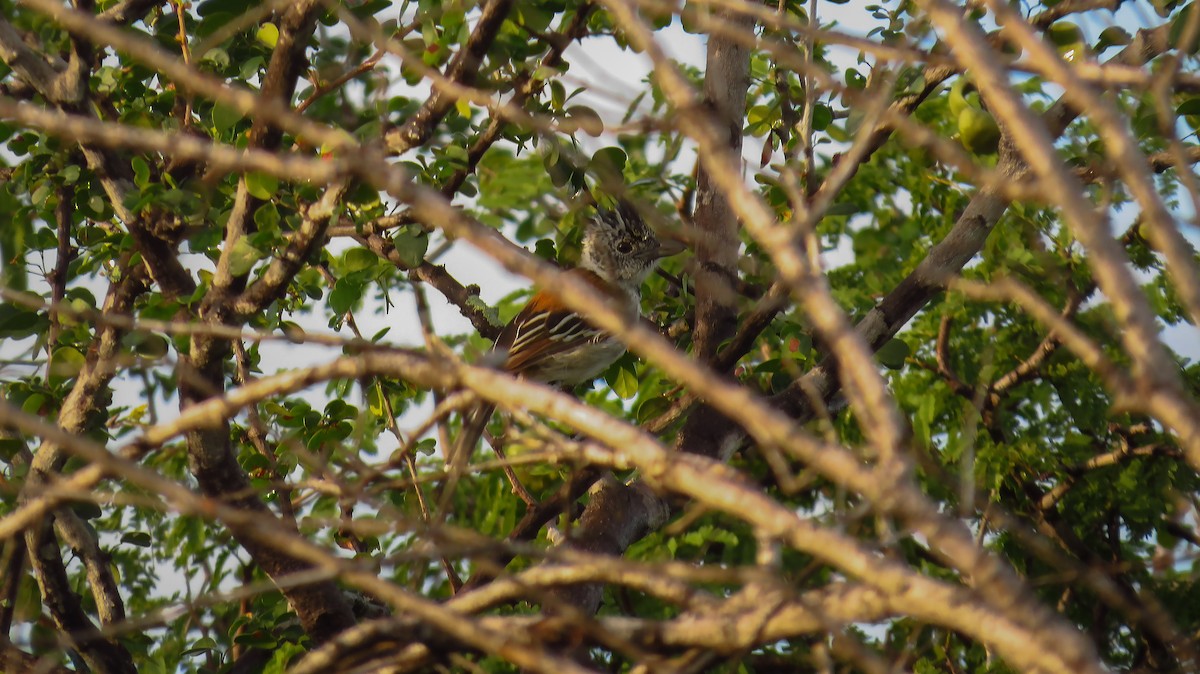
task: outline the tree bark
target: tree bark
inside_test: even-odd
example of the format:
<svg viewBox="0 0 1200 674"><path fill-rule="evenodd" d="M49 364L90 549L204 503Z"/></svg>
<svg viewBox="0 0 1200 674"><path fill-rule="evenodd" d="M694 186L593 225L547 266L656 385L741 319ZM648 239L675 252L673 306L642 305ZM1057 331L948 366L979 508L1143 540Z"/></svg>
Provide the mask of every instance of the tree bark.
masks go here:
<svg viewBox="0 0 1200 674"><path fill-rule="evenodd" d="M697 358L708 363L716 357L720 343L732 336L736 328L735 284L740 246L738 221L726 196L713 184L708 171L701 167L697 175L696 207L693 218L696 232L696 316L692 348ZM642 482L629 486L613 480L600 481L568 545L588 552L620 555L632 543L665 521L671 509ZM727 131L728 148L740 157L743 141L742 129L749 85L750 47L732 37L713 35L708 40L705 82L705 102L717 123ZM695 451L716 458L727 459L733 445L709 440L722 437L712 433L732 426L727 418L702 403L690 415L676 443L684 451ZM595 584L557 589L555 598L589 615L597 610L602 597L602 586ZM731 10L723 10L717 14L742 31L753 32L755 20Z"/></svg>

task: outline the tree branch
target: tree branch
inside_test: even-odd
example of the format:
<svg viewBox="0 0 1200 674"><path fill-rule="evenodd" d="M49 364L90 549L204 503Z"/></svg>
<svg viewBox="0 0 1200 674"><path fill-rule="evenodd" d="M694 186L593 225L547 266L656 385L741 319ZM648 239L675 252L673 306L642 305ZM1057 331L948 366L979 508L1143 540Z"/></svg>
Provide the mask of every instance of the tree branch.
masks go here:
<svg viewBox="0 0 1200 674"><path fill-rule="evenodd" d="M326 231L336 221L341 201L348 187L347 181L341 181L326 188L325 192L319 200L308 207L299 230L291 237L285 250L275 258L261 276L232 301L234 313L242 320L262 311L281 296L302 266L318 250L323 246L327 238Z"/></svg>
<svg viewBox="0 0 1200 674"><path fill-rule="evenodd" d="M902 563L885 558L843 534L813 524L744 481L737 473L717 462L692 455L672 453L631 426L552 389L486 369L457 364L452 361L435 362L429 354L395 352L343 358L314 369L287 372L254 383L239 400L246 405L257 396L273 394L330 378L357 378L374 375L405 378L425 386L444 389L463 384L502 407L523 404L532 411L558 419L606 444L564 445L566 456L618 467L635 466L662 487L743 519L772 538L841 568L891 596L920 619L961 630L995 646L1015 666L1041 667L1051 671L1068 671L1078 659L1057 649L1029 649L1029 639L1037 637L1020 622L997 612L1006 607L988 607L970 590L921 576ZM239 532L259 542L310 560L329 560L328 553L280 527L262 527L262 516L249 510L201 500L191 492L81 438L69 436L35 418L0 403L0 420L64 445L100 468L100 472L115 471L134 483L159 493L182 512L197 512L200 507ZM461 618L400 591L373 573L342 568L343 578L408 610L467 643L490 643L491 634L473 626L468 639ZM217 400L184 411L188 424L205 425L230 402ZM844 471L858 470L849 456Z"/></svg>
<svg viewBox="0 0 1200 674"><path fill-rule="evenodd" d="M53 533L53 522L48 520L26 532L26 543L29 551L30 567L37 579L44 603L58 628L70 648L77 650L90 667L99 672L110 674L126 673L135 674L137 670L129 652L115 640L100 638L95 626L84 612L79 598L73 591Z"/></svg>
<svg viewBox="0 0 1200 674"><path fill-rule="evenodd" d="M237 242L252 229L250 214L258 201L249 195L244 176L239 182L234 208L226 224L225 242L210 291L197 311L200 319L210 324L245 319L237 310L251 311L277 299L307 256L320 241L346 184L340 181L329 187L315 217L310 217L281 258L273 263L263 281L238 307L235 298L244 289L246 274L233 274L230 258ZM274 521L281 530L294 531L274 516L255 491L236 458L229 431L229 416L221 416L210 426L189 431L186 436L190 468L204 494L220 499L234 508ZM296 82L306 63L306 45L324 5L314 0L289 5L279 18L279 35L263 84L265 101L285 108L290 105ZM221 401L225 385L224 361L229 352L228 341L194 334L188 354L180 358L178 370L180 406L183 413L213 400ZM355 623L351 607L335 584L327 581L281 589L305 630L317 644ZM231 527L232 534L269 577L276 579L310 570L310 562L267 544L242 527ZM257 120L249 135L251 147L274 147L282 136L279 129Z"/></svg>
<svg viewBox="0 0 1200 674"><path fill-rule="evenodd" d="M480 16L468 40L453 58L446 68L445 79L458 84L470 85L475 81L484 58L513 5L513 0L488 0L484 5ZM399 154L424 144L432 134L436 126L454 104L458 97L435 84L432 93L419 110L400 127L387 133L383 141L392 153Z"/></svg>
<svg viewBox="0 0 1200 674"><path fill-rule="evenodd" d="M43 674L75 674L74 671L56 663L55 658L47 657L39 657L26 653L18 648L4 635L0 635L0 670L16 673L25 672L37 672Z"/></svg>

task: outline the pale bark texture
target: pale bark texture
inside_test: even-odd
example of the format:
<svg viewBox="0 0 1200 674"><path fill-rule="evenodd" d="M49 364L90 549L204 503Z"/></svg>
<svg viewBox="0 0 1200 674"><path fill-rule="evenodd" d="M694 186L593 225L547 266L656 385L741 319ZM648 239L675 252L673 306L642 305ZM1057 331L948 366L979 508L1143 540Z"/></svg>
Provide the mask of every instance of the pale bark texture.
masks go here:
<svg viewBox="0 0 1200 674"><path fill-rule="evenodd" d="M1200 262L1197 256L1200 10L1174 3L1093 1L876 4L824 1L483 0L479 2L0 2L0 628L2 672L708 672L1197 672L1196 606L1200 604ZM551 348L576 315L628 348L595 382L560 388L505 374L495 340L511 316L544 316ZM632 205L661 239L685 243L641 284L638 321L579 270L583 233L614 205ZM464 435L464 416L492 408L482 446L443 460Z"/></svg>

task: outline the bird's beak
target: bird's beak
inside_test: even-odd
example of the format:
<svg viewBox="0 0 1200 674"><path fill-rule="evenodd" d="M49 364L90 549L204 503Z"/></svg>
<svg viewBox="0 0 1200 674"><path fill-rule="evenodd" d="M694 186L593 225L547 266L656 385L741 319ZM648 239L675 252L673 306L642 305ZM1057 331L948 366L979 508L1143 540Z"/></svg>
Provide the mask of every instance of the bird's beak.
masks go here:
<svg viewBox="0 0 1200 674"><path fill-rule="evenodd" d="M682 252L686 249L686 244L678 239L664 237L660 240L660 244L655 256L657 258L662 258L672 256Z"/></svg>

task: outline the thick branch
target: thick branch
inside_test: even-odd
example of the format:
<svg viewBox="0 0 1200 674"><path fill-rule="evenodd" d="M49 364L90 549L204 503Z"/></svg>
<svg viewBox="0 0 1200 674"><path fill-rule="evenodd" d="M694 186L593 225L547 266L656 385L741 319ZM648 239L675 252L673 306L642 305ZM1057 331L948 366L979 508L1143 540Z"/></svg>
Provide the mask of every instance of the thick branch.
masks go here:
<svg viewBox="0 0 1200 674"><path fill-rule="evenodd" d="M355 237L360 243L401 269L407 271L411 280L423 282L435 288L469 320L480 335L493 340L499 332L500 326L494 325L488 320L484 306L479 298L477 287L465 287L442 266L423 261L418 266L410 268L401 257L390 240L379 234L374 233Z"/></svg>
<svg viewBox="0 0 1200 674"><path fill-rule="evenodd" d="M94 638L95 627L83 612L69 584L52 527L55 518L49 517L34 524L25 533L25 540L30 556L31 567L56 622L65 633L79 633L79 647L86 660L101 671L134 671L131 657L118 642ZM103 415L108 386L116 372L116 364L125 330L112 325L100 325L88 353L85 364L63 404L57 423L65 432L82 435L89 429L89 420ZM55 480L68 455L64 446L47 441L42 443L34 458L19 500L23 506L41 499L41 491ZM146 290L144 267L138 266L125 272L121 280L110 285L103 309L105 314L129 314L134 300ZM111 607L107 615L119 615L123 610L109 569L97 569L93 580L101 584L94 589L103 597L101 604ZM79 546L90 547L96 543L89 532L75 532L80 534Z"/></svg>
<svg viewBox="0 0 1200 674"><path fill-rule="evenodd" d="M63 540L83 563L86 570L87 580L95 602L101 625L109 625L125 619L125 609L118 584L113 574L111 557L101 546L93 531L89 528L83 519L70 509L61 509L55 515L54 520L55 528Z"/></svg>
<svg viewBox="0 0 1200 674"><path fill-rule="evenodd" d="M45 60L40 54L26 44L16 30L7 20L0 18L0 58L27 83L31 85L48 100L53 102L74 105L81 101L85 92L83 79L77 69L58 69Z"/></svg>
<svg viewBox="0 0 1200 674"><path fill-rule="evenodd" d="M735 326L735 296L730 290L737 273L736 265L740 248L737 218L726 196L713 182L711 171L701 163L698 173L693 221L697 236L694 250L698 267L695 280L696 296L696 320L693 339L696 358L708 360L714 356L719 345L733 333ZM749 79L751 49L738 41L714 35L708 39L703 101L710 110L711 121L727 133L723 139L730 155L740 156L743 142L742 131ZM732 11L724 10L718 13L729 22L734 30L750 33L755 28L753 19Z"/></svg>
<svg viewBox="0 0 1200 674"><path fill-rule="evenodd" d="M332 378L399 377L442 390L464 384L492 402L507 406L523 404L533 411L553 417L604 443L569 444L562 449L567 456L621 468L636 467L660 486L742 519L764 534L840 568L890 596L919 619L960 630L997 647L1006 659L1018 666L1070 671L1063 663L1071 656L1052 649L1030 649L1028 641L1036 635L1001 609L986 606L972 590L927 578L834 530L822 528L764 494L725 465L700 457L672 453L631 426L549 388L490 370L436 360L428 354L395 351L342 358L318 368L288 372L254 382L236 404L249 404L262 395L274 395ZM71 446L73 452L101 467L164 496L175 507L186 513L202 509L260 545L283 550L307 560L329 560L328 553L280 527L262 527L263 518L252 511L200 499L184 488L81 438L68 436L41 421L0 404L0 419L22 429ZM372 573L342 566L342 577L416 614L459 639L465 637L461 618L401 591ZM215 400L184 413L193 428L210 424L214 415L229 414L222 408L234 401ZM859 470L855 458L847 456L839 468L844 475ZM485 643L491 636L476 629L467 643Z"/></svg>
<svg viewBox="0 0 1200 674"><path fill-rule="evenodd" d="M122 29L89 13L78 11L54 0L24 0L24 3L38 10L78 37L107 45L160 73L188 92L219 102L258 122L274 124L300 137L313 146L324 146L336 149L349 149L355 142L343 132L312 121L294 112L277 97L264 98L258 93L242 87L233 87L213 76L201 72L161 47L156 42L133 31ZM280 37L284 37L285 27L281 26ZM186 135L174 135L186 139Z"/></svg>
<svg viewBox="0 0 1200 674"><path fill-rule="evenodd" d="M233 275L230 257L238 241L253 227L250 214L259 201L249 195L244 178L239 183L234 208L227 221L225 241L212 288L198 312L203 321L214 324L239 321L278 298L305 259L320 242L347 183L340 181L328 188L325 197L288 246L283 257L273 262L262 282L238 302L233 296L244 288L247 274ZM189 432L186 436L190 469L204 494L221 500L230 506L273 522L280 530L295 531L270 513L238 462L230 436L229 417L219 417L212 425ZM279 17L279 35L263 86L265 101L286 108L290 103L297 79L307 65L306 48L323 5L315 0L290 5ZM225 360L229 352L228 341L194 334L188 355L180 358L178 371L180 402L182 413L209 400L220 400L225 387ZM326 580L310 584L280 587L307 633L317 644L354 624L355 619L349 604L337 585ZM243 527L231 527L232 534L269 577L277 579L311 570L309 562L268 544ZM280 128L257 121L250 134L251 146L272 148L280 143Z"/></svg>
<svg viewBox="0 0 1200 674"><path fill-rule="evenodd" d="M75 671L58 664L55 658L40 658L22 651L9 641L6 636L0 634L0 671L17 673L26 672L37 672L47 674L75 674Z"/></svg>
<svg viewBox="0 0 1200 674"><path fill-rule="evenodd" d="M484 58L513 5L513 0L489 0L484 6L481 14L467 42L448 64L445 74L447 80L460 84L470 85L475 81ZM442 87L435 85L433 92L421 107L403 126L388 133L384 142L393 153L400 154L425 143L432 134L438 123L453 106L458 97L446 92Z"/></svg>
<svg viewBox="0 0 1200 674"><path fill-rule="evenodd" d="M287 247L269 266L262 276L247 288L233 303L235 313L243 320L261 311L280 297L301 267L325 243L327 230L335 221L341 200L348 186L348 182L342 181L328 187L320 199L308 208L300 228L289 241Z"/></svg>
<svg viewBox="0 0 1200 674"><path fill-rule="evenodd" d="M60 633L94 670L106 674L126 673L133 674L137 671L130 654L117 640L99 637L95 626L84 611L79 597L73 591L50 521L45 521L39 526L34 527L25 535L29 553L30 565L40 588L43 600Z"/></svg>
<svg viewBox="0 0 1200 674"><path fill-rule="evenodd" d="M731 290L736 280L740 243L737 217L724 193L714 185L711 171L703 165L698 168L693 221L696 232L696 316L693 337L694 356L707 362L715 357L719 346L736 328L736 294ZM628 487L616 481L602 481L579 521L581 535L570 540L572 547L595 552L621 551L664 521L669 514L666 504L639 486ZM742 127L749 84L750 48L737 40L716 36L709 36L703 98L716 123L727 132L722 140L731 156L740 156L743 142ZM707 446L714 428L728 425L728 420L710 407L704 406L690 415L677 440L678 446L692 451ZM603 586L592 584L566 588L556 596L589 616L599 607ZM731 10L722 10L719 15L730 22L737 31L753 32L754 19ZM710 448L718 453L726 448L718 446Z"/></svg>
<svg viewBox="0 0 1200 674"><path fill-rule="evenodd" d="M138 21L155 8L165 4L163 0L123 0L105 10L98 16L102 19L117 24L128 24Z"/></svg>

